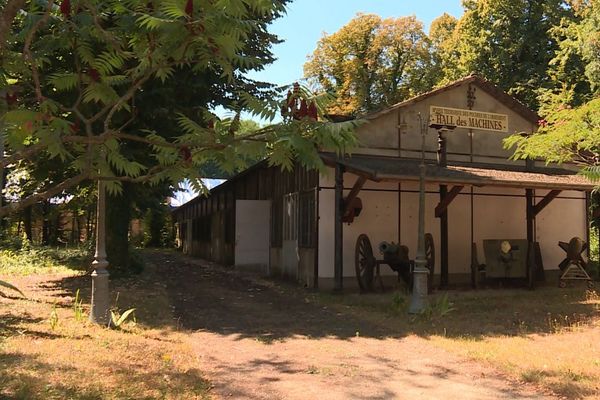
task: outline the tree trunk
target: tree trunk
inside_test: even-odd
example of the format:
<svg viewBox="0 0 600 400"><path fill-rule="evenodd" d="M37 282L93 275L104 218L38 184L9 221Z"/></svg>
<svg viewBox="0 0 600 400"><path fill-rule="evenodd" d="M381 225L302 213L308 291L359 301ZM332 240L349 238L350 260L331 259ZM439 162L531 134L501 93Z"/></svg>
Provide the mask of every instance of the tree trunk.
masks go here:
<svg viewBox="0 0 600 400"><path fill-rule="evenodd" d="M95 203L88 208L86 215L87 216L86 225L86 233L85 240L88 241L93 241L95 237L95 223L94 225L95 217Z"/></svg>
<svg viewBox="0 0 600 400"><path fill-rule="evenodd" d="M28 206L30 207L25 208L23 212L23 222L24 230L27 240L31 243L33 242L32 225L32 206Z"/></svg>
<svg viewBox="0 0 600 400"><path fill-rule="evenodd" d="M141 267L131 262L129 251L129 228L131 217L132 195L132 188L130 184L124 183L121 195L107 195L106 222L106 242L107 256L109 263L109 270L112 277L125 276L141 272Z"/></svg>
<svg viewBox="0 0 600 400"><path fill-rule="evenodd" d="M41 243L44 247L50 244L50 223L51 223L49 214L50 206L46 201L42 203L42 228Z"/></svg>
<svg viewBox="0 0 600 400"><path fill-rule="evenodd" d="M25 0L8 0L5 4L1 11L0 16L0 52L4 52L6 45L7 41L7 37L11 28L13 21L18 13L24 6L26 2Z"/></svg>

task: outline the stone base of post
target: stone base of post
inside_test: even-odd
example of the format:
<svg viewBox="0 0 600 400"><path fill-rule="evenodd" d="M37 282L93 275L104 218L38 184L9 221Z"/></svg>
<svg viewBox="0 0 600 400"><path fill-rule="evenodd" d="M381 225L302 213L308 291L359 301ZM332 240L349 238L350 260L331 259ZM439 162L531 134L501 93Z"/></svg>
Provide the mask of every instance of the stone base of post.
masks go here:
<svg viewBox="0 0 600 400"><path fill-rule="evenodd" d="M109 272L105 269L95 269L91 275L92 280L91 306L89 320L102 325L108 325L110 317L109 314L110 303L109 294Z"/></svg>
<svg viewBox="0 0 600 400"><path fill-rule="evenodd" d="M419 265L421 263L417 259L415 268L413 272L413 288L408 311L411 314L418 314L423 312L428 305L428 278L429 270L423 266ZM426 263L426 260L421 262Z"/></svg>

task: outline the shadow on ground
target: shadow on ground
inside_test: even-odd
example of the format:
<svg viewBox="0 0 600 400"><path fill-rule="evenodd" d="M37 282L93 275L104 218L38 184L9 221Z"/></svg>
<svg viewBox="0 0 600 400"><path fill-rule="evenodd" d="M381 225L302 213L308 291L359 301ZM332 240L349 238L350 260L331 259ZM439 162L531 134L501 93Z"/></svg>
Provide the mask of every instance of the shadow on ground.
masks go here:
<svg viewBox="0 0 600 400"><path fill-rule="evenodd" d="M136 307L138 321L150 327L172 326L190 330L203 330L225 335L237 334L240 338L254 338L266 344L298 335L314 338L330 336L345 339L357 336L380 338L397 338L412 334L428 337L435 334L451 337L469 337L475 340L493 336L555 333L560 328L584 325L600 317L600 296L583 288L564 289L544 288L533 291L522 289L503 289L476 291L450 291L445 299L438 295L431 298L431 306L426 315L414 317L407 314L408 296L392 292L365 296L351 292L341 295L311 292L291 284L262 280L235 270L182 255L172 251L146 251L144 255L148 265L144 274L130 278L111 281L112 302L120 309ZM89 302L90 276L76 276L49 282L45 288L59 296L66 291L73 295L78 288L85 303ZM168 308L172 309L172 315L158 314L156 310Z"/></svg>

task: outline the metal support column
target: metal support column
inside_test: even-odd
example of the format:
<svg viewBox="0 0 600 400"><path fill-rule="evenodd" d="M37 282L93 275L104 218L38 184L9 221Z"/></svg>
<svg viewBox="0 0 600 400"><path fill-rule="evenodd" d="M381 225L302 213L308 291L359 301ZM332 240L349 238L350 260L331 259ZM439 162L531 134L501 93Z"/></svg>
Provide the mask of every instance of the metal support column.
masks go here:
<svg viewBox="0 0 600 400"><path fill-rule="evenodd" d="M343 199L343 173L344 171L342 165L336 163L335 172L335 191L334 234L334 290L339 291L343 290L343 233L342 216L344 202Z"/></svg>

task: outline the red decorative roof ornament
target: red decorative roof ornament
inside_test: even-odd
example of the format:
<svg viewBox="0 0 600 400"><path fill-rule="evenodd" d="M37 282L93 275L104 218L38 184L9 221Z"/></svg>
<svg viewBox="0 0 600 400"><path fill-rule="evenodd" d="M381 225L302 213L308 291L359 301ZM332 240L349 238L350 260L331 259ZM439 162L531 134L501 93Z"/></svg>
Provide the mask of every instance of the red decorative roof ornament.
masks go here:
<svg viewBox="0 0 600 400"><path fill-rule="evenodd" d="M298 112L298 116L300 120L308 115L308 105L306 100L304 99L302 99L300 105L299 111Z"/></svg>
<svg viewBox="0 0 600 400"><path fill-rule="evenodd" d="M318 118L318 111L316 105L314 101L311 101L308 107L308 117L316 121Z"/></svg>
<svg viewBox="0 0 600 400"><path fill-rule="evenodd" d="M60 5L60 12L62 13L65 18L70 18L71 8L70 0L63 0Z"/></svg>
<svg viewBox="0 0 600 400"><path fill-rule="evenodd" d="M185 11L191 19L192 17L193 19L193 10L194 6L193 4L193 0L187 0L186 6L185 7Z"/></svg>
<svg viewBox="0 0 600 400"><path fill-rule="evenodd" d="M98 82L100 81L100 76L99 72L95 69L94 68L90 68L88 71L88 75L93 81Z"/></svg>
<svg viewBox="0 0 600 400"><path fill-rule="evenodd" d="M188 164L190 163L192 155L190 150L187 146L183 146L179 149L179 153L184 162Z"/></svg>

